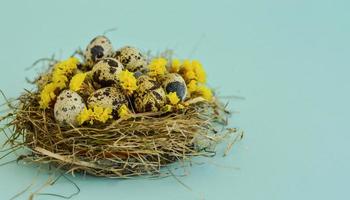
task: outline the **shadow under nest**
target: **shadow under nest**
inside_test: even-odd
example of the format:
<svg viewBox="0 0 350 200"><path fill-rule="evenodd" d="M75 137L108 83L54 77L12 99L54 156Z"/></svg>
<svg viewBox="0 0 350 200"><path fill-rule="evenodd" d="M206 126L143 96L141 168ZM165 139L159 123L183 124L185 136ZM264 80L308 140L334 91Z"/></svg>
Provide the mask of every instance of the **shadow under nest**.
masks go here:
<svg viewBox="0 0 350 200"><path fill-rule="evenodd" d="M216 100L211 102L203 101L192 104L180 111L173 113L160 112L134 114L130 119L113 121L105 124L97 124L80 127L72 127L62 128L54 119L52 108L45 110L39 109L38 93L27 92L20 96L16 106L12 106L12 113L3 119L9 120L7 127L13 127L12 135L8 137L6 144L27 149L30 153L20 156L27 161L37 163L49 163L70 173L81 172L97 176L123 178L141 175L157 176L162 174L162 168L177 161L188 161L194 156L212 156L216 154L215 146L235 133L235 129L227 128L227 118L230 114L222 103Z"/></svg>

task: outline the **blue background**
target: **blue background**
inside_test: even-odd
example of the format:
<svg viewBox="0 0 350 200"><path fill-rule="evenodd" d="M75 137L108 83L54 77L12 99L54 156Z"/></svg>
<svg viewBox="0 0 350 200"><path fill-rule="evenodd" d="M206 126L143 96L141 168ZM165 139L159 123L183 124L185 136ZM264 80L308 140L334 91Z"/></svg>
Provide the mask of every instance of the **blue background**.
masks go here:
<svg viewBox="0 0 350 200"><path fill-rule="evenodd" d="M26 86L25 77L33 77L38 71L24 69L39 58L50 57L53 53L59 58L66 58L78 47L84 48L92 38L108 29L117 27L116 31L107 34L116 48L127 44L156 52L169 48L174 49L178 58L193 58L201 60L207 70L210 85L218 89L222 95L242 95L246 100L235 99L231 100L231 109L240 112L231 117L231 126L243 128L246 133L244 140L236 145L227 157L218 156L207 164L196 165L189 170L189 175L179 179L190 187L191 191L182 186L173 178L153 180L116 180L88 177L72 178L81 187L81 193L75 199L263 199L349 199L350 157L350 134L349 130L350 96L349 64L350 56L350 5L349 1L331 0L273 0L189 1L185 0L167 1L23 1L0 1L0 87L9 97L17 97ZM45 171L35 178L36 168L11 164L0 167L0 199L8 199L25 188L35 179L37 184L34 189L47 180ZM65 179L43 191L68 194L75 190ZM18 199L26 199L30 193L26 193ZM41 196L36 199L58 199Z"/></svg>

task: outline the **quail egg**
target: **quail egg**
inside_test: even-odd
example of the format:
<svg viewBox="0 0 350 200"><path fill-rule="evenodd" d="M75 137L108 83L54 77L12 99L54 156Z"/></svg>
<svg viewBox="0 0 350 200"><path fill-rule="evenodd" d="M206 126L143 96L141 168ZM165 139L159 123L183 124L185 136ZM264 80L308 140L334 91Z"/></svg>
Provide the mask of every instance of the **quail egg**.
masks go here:
<svg viewBox="0 0 350 200"><path fill-rule="evenodd" d="M101 60L96 64L95 64L92 70L92 76L94 81L99 84L103 87L110 86L113 84L118 82L118 76L117 76L124 68L122 64L117 60L113 58L105 58Z"/></svg>
<svg viewBox="0 0 350 200"><path fill-rule="evenodd" d="M112 45L110 41L107 37L103 36L97 36L90 42L85 51L84 54L85 61L90 67L97 62L102 59L113 55L113 49Z"/></svg>
<svg viewBox="0 0 350 200"><path fill-rule="evenodd" d="M71 125L76 126L78 125L77 117L86 106L82 97L78 95L79 94L75 92L70 90L63 90L57 98L56 102L54 106L54 116L57 122L62 126L67 126Z"/></svg>
<svg viewBox="0 0 350 200"><path fill-rule="evenodd" d="M175 92L180 100L182 101L186 98L187 90L186 84L184 78L183 80L182 76L176 73L169 73L164 76L162 81L162 85L166 93Z"/></svg>
<svg viewBox="0 0 350 200"><path fill-rule="evenodd" d="M162 87L159 87L159 88L145 92L143 92L135 93L134 100L134 106L136 111L139 112L154 112L158 111L165 105L166 97L164 90Z"/></svg>
<svg viewBox="0 0 350 200"><path fill-rule="evenodd" d="M138 92L145 92L149 90L153 90L158 88L162 86L155 80L149 76L145 75L141 75L137 80L138 89Z"/></svg>
<svg viewBox="0 0 350 200"><path fill-rule="evenodd" d="M111 108L113 117L116 118L118 117L118 109L124 104L128 105L128 102L126 96L122 93L121 89L115 88L117 87L106 87L95 91L95 92L91 94L87 101L88 107L100 106L104 108Z"/></svg>
<svg viewBox="0 0 350 200"><path fill-rule="evenodd" d="M129 46L126 46L120 49L115 52L114 57L122 63L126 69L132 72L135 72L144 68L147 66L147 62L146 59L137 48Z"/></svg>

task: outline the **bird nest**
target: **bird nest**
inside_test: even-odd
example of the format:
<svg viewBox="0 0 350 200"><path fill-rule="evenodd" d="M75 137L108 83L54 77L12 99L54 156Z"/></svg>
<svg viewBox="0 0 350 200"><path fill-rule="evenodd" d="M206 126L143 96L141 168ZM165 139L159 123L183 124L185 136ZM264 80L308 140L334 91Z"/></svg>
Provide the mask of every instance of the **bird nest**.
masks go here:
<svg viewBox="0 0 350 200"><path fill-rule="evenodd" d="M13 118L7 125L13 127L12 134L6 142L16 148L27 148L31 153L21 156L21 159L37 163L50 163L71 173L82 172L98 176L113 177L126 177L138 175L161 175L161 168L177 161L187 161L194 156L215 156L215 145L232 136L236 129L227 128L223 131L222 127L228 124L225 116L229 114L222 105L217 102L200 102L192 104L181 111L174 113L167 113L157 112L136 114L127 120L116 121L104 124L79 127L73 127L63 128L56 122L50 109L44 111L40 109L37 99L38 94L27 92L20 97L18 107L9 115L2 119Z"/></svg>
<svg viewBox="0 0 350 200"><path fill-rule="evenodd" d="M48 69L33 82L38 88L32 91L27 90L13 102L6 102L10 109L8 114L0 118L0 122L5 122L1 130L12 128L11 133L5 143L15 150L23 148L29 151L18 158L35 163L52 165L64 170L69 173L81 172L97 176L121 178L142 175L158 176L164 173L163 169L170 164L180 161L190 161L193 156L203 156L210 157L216 155L216 145L223 141L233 139L226 149L229 150L236 138L235 129L227 128L227 120L230 114L225 105L220 102L214 91L204 90L207 94L202 93L200 84L186 76L196 77L201 82L199 75L203 75L204 71L193 70L194 74L188 73L191 67L188 63L173 62L173 66L165 66L164 58L153 61L144 61L148 63L148 70L134 71L140 69L129 65L131 54L127 54L127 59L120 58L122 53L117 53L118 60L113 61L114 58L106 58L105 63L109 64L109 72L124 74L126 78L124 82L121 76L110 76L113 80L100 80L101 71L94 70L98 64L95 53L99 56L104 55L106 48L97 48L91 44L87 49L91 50L82 55L84 61L77 65L77 59L60 63L56 61L50 64ZM103 98L94 98L101 101L103 107L98 114L94 113L97 108L88 104L91 96L96 97L95 92L103 87L107 83L115 83L108 87L122 88L120 94L126 97L123 101L109 101ZM67 110L65 106L73 101L60 102L62 90L68 87L70 92L81 98L81 112L78 116L74 109L71 114L62 113L61 108ZM162 77L172 73L177 80L170 82L171 87L164 87L151 85L163 81ZM125 103L113 110L105 106L107 101L113 106L121 102ZM144 74L146 79L134 77L139 73ZM119 72L117 68L119 61L124 65ZM136 99L140 97L140 106L135 105ZM144 83L138 83L140 79L152 81ZM135 58L140 59L141 53L137 53ZM194 67L200 67L197 62L193 62ZM57 70L67 70L57 75ZM105 44L109 42L106 38L102 38ZM155 94L155 90L159 93L153 96L147 94ZM141 94L133 95L141 90ZM130 52L130 47L126 47L127 51ZM145 100L147 105L142 107ZM99 40L93 39L91 43ZM74 105L71 109L79 107Z"/></svg>

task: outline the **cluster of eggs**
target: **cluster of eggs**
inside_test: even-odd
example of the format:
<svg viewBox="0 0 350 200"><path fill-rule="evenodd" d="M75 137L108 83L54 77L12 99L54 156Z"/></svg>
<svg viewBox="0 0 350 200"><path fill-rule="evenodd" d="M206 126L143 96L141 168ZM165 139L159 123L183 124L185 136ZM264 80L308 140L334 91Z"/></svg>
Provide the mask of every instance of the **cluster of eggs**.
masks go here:
<svg viewBox="0 0 350 200"><path fill-rule="evenodd" d="M85 98L77 92L70 90L64 90L59 95L54 106L54 115L57 122L64 126L71 124L78 126L77 117L86 107L91 108L95 106L99 106L105 108L111 108L113 118L118 118L118 109L123 105L127 105L132 110L136 112L152 112L159 111L165 105L167 100L166 95L174 91L181 102L186 98L187 88L184 80L178 73L169 73L158 79L151 77L147 74L149 61L136 47L126 46L114 51L110 40L104 36L97 36L89 43L84 53L84 61L80 70L91 74L91 82L94 90ZM121 88L119 83L118 76L123 70L127 70L133 73L137 80L137 88L132 95L126 94Z"/></svg>

